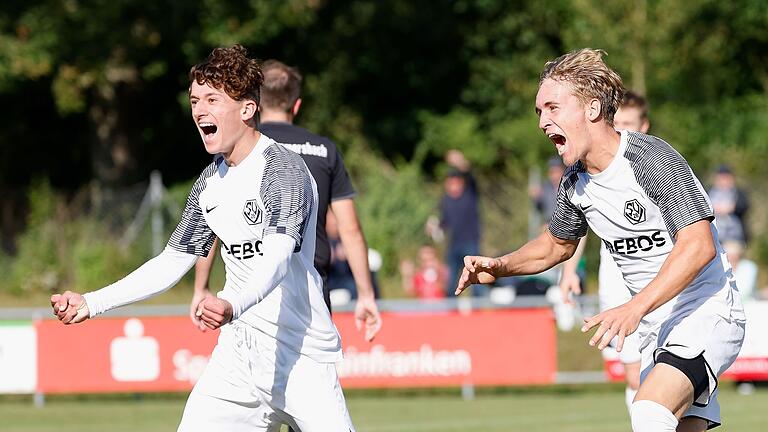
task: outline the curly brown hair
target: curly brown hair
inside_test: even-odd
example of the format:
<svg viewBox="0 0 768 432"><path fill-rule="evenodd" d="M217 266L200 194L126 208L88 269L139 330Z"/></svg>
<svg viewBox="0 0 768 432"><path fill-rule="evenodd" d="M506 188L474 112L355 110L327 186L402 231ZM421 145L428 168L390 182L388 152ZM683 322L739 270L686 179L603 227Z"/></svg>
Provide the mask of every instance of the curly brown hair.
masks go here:
<svg viewBox="0 0 768 432"><path fill-rule="evenodd" d="M237 44L228 48L217 48L213 50L206 60L192 67L189 73L190 84L194 81L201 85L208 84L216 89L223 90L229 96L237 101L248 99L254 100L258 105L260 101L260 88L263 82L263 75L258 60L248 57L246 48L241 45Z"/></svg>

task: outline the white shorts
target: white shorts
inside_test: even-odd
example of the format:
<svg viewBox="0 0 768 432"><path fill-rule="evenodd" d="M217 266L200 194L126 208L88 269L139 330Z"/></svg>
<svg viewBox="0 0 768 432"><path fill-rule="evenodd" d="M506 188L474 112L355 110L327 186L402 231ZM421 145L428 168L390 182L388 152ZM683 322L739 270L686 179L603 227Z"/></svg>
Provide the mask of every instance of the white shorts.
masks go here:
<svg viewBox="0 0 768 432"><path fill-rule="evenodd" d="M243 432L277 432L283 424L302 432L354 432L334 364L330 363L321 363L277 344L275 339L246 324L237 322L223 327L208 365L189 396L178 432L210 432L214 431Z"/></svg>
<svg viewBox="0 0 768 432"><path fill-rule="evenodd" d="M624 304L632 299L631 293L625 284L623 276L613 258L607 250L604 244L601 244L601 252L600 256L598 288L599 306L601 312ZM622 351L618 353L619 359L623 364L627 364L636 363L641 361L639 337L636 331L625 338ZM610 346L616 348L619 339L616 337L611 341ZM603 350L604 357L611 354Z"/></svg>
<svg viewBox="0 0 768 432"><path fill-rule="evenodd" d="M642 348L641 384L655 365L658 354L665 351L682 358L691 359L703 354L709 377L709 388L695 400L693 405L684 413L683 417L697 417L708 421L710 429L721 424L720 409L717 397L718 377L735 361L744 339L745 323L741 321L730 320L706 311L698 310L686 317L671 317L661 324L657 331L647 332L649 344Z"/></svg>

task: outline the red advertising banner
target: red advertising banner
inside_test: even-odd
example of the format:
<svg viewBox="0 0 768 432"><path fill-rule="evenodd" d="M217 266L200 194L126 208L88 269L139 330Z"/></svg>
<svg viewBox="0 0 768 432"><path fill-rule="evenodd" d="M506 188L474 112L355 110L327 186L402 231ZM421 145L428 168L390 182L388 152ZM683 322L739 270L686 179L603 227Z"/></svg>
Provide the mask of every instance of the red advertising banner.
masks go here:
<svg viewBox="0 0 768 432"><path fill-rule="evenodd" d="M219 331L202 333L194 327L188 317L142 317L138 318L99 318L76 325L66 326L55 320L46 320L36 323L38 338L38 391L44 393L181 391L190 389L205 368Z"/></svg>
<svg viewBox="0 0 768 432"><path fill-rule="evenodd" d="M385 327L373 343L366 342L357 330L351 313L334 313L334 319L341 334L346 358L337 366L344 387L408 387L423 386L544 384L553 382L556 370L555 332L551 309L511 309L507 310L475 310L468 314L450 313L383 313ZM138 318L100 318L69 327L51 319L36 323L38 347L38 391L43 393L184 391L190 389L204 369L219 332L200 333L186 317L142 317Z"/></svg>
<svg viewBox="0 0 768 432"><path fill-rule="evenodd" d="M371 345L364 341L362 334L354 329L353 317L349 314L333 315L343 337L344 359L337 367L343 387L416 387L420 386L541 384L554 382L556 370L556 333L551 309L478 310L466 315L455 312L441 314L405 313L389 314L383 317L384 329Z"/></svg>

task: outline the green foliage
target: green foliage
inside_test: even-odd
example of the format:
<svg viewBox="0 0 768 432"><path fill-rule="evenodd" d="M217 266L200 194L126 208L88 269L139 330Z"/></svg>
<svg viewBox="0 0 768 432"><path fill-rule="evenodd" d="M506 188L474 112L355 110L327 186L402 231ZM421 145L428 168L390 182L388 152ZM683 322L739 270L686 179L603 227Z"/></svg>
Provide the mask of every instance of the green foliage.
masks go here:
<svg viewBox="0 0 768 432"><path fill-rule="evenodd" d="M62 232L60 228L62 220L58 212L60 205L47 180L39 180L29 189L29 211L27 229L17 240L18 251L14 260L11 265L9 291L17 295L27 292L51 292L57 289L63 284L66 277L66 271L65 262L57 246L61 244Z"/></svg>
<svg viewBox="0 0 768 432"><path fill-rule="evenodd" d="M17 254L11 259L0 256L0 270L8 271L9 279L1 288L14 295L44 295L69 289L82 291L95 289L121 278L148 258L146 247L135 247L125 251L119 247L119 239L122 232L112 232L107 219L100 219L69 208L63 197L53 191L47 180L37 180L29 192L30 209L26 231L17 239Z"/></svg>
<svg viewBox="0 0 768 432"><path fill-rule="evenodd" d="M443 165L439 162L447 149L460 148L472 163L480 183L485 251L505 251L527 238L527 176L555 152L538 128L533 104L543 63L565 52L587 46L607 50L607 62L621 73L626 85L650 97L652 130L684 154L705 183L712 166L727 160L752 190L755 214L766 214L766 188L757 187L766 176L762 157L768 149L768 2L757 0L720 1L622 0L598 4L590 0L435 0L427 6L407 0L273 0L177 2L173 6L145 0L11 1L0 12L0 97L9 107L1 142L25 142L24 146L4 145L0 151L0 181L24 187L34 175L50 176L56 188L78 189L93 179L107 185L127 185L159 167L172 182L195 177L207 155L178 149L199 138L189 123L186 72L215 46L242 42L259 58L277 58L300 68L306 80L299 123L338 142L359 193L357 201L369 243L385 254L385 272L392 277L398 259L424 242L423 220L437 209ZM62 200L38 183L30 197L31 218L14 257L2 259L16 292L96 282L147 251L130 250L125 258L115 249L109 228L86 234L85 227L98 222L68 211ZM32 175L18 160L29 157L26 148L37 149ZM756 242L768 237L764 224L754 221ZM86 267L93 267L91 276L80 276ZM768 253L758 253L764 265Z"/></svg>
<svg viewBox="0 0 768 432"><path fill-rule="evenodd" d="M415 162L422 163L427 155L442 156L450 149L462 149L465 156L476 165L487 167L491 165L497 157L497 153L488 142L487 134L481 130L478 116L462 108L458 108L443 116L426 112L421 115L422 131L422 137L414 157Z"/></svg>
<svg viewBox="0 0 768 432"><path fill-rule="evenodd" d="M372 171L365 178L361 188L361 198L357 200L367 240L370 246L381 252L384 259L383 271L388 274L395 270L404 250L409 252L417 245L426 242L424 231L424 223L429 215L435 211L438 198L429 193L418 166L412 164L402 166L397 170L388 170L388 172Z"/></svg>

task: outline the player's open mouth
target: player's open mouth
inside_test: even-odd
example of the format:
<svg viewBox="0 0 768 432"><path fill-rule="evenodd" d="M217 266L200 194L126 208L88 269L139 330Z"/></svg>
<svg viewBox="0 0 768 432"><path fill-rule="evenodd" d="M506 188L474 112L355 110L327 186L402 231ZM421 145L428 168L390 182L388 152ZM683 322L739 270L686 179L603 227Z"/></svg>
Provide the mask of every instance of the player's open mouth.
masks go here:
<svg viewBox="0 0 768 432"><path fill-rule="evenodd" d="M209 137L213 135L217 132L217 126L212 123L199 123L199 126L203 133L206 137Z"/></svg>
<svg viewBox="0 0 768 432"><path fill-rule="evenodd" d="M558 154L562 156L566 152L567 148L566 138L559 134L552 133L548 135L549 139L555 144Z"/></svg>

